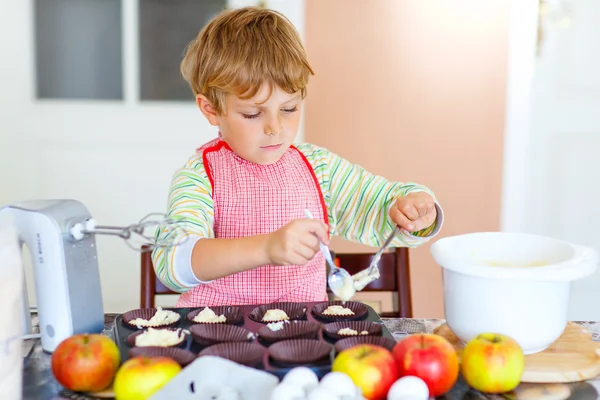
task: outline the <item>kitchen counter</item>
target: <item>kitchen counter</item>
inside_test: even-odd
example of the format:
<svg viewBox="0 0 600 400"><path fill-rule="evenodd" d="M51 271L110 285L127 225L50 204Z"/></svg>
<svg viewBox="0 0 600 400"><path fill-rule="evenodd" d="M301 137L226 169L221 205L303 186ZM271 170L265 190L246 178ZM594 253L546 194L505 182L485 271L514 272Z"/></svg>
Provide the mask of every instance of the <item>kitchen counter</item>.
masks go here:
<svg viewBox="0 0 600 400"><path fill-rule="evenodd" d="M52 374L50 364L50 355L43 352L39 338L23 341L23 353L24 357L23 372L23 400L53 400L62 399L85 400L94 398L66 391L56 382ZM430 333L445 321L440 319L384 319L383 322L397 340L409 334L425 332ZM596 379L585 382L570 385L573 393L572 399L588 400L597 398L600 391L600 379ZM497 396L487 396L472 390L463 382L459 381L452 390L443 397L447 399L505 399L505 397ZM593 333L593 340L600 341L600 321L578 321L577 323L590 329ZM117 314L106 314L105 319L105 325L104 334L114 339L114 319ZM34 314L33 323L35 327L38 319Z"/></svg>

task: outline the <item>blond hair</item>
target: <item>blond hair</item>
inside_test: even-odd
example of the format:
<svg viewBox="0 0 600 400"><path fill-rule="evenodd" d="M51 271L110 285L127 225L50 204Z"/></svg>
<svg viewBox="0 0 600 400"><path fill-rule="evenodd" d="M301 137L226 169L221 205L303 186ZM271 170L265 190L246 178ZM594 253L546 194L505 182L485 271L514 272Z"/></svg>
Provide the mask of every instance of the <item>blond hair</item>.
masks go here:
<svg viewBox="0 0 600 400"><path fill-rule="evenodd" d="M290 94L300 91L304 99L309 76L314 74L308 62L306 52L297 31L288 19L276 11L255 7L247 7L238 9L224 11L208 23L194 40L187 46L184 58L181 63L181 73L190 86L195 95L202 94L209 100L218 114L224 113L225 95L234 94L243 99L249 99L256 95L263 84L268 84L272 92L274 84Z"/></svg>

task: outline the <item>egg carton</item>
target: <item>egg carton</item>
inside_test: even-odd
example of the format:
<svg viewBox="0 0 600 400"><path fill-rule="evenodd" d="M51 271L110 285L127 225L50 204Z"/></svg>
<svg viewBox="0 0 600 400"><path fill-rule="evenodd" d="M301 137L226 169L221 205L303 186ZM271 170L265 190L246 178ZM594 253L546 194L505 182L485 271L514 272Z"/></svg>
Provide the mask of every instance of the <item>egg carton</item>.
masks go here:
<svg viewBox="0 0 600 400"><path fill-rule="evenodd" d="M316 381L313 373L300 367L294 370L280 383L278 378L272 374L249 367L215 356L198 357L194 362L189 365L152 396L149 400L169 400L173 399L184 400L269 400L304 399L329 400L365 400L361 392L348 377L341 373L331 373L320 382ZM345 376L333 376L336 374ZM325 383L330 377L329 382Z"/></svg>
<svg viewBox="0 0 600 400"><path fill-rule="evenodd" d="M150 400L185 400L189 399L198 400L262 400L269 399L272 392L280 381L276 376L254 368L241 365L219 357L211 356L204 356L198 358L185 368L158 391L154 393Z"/></svg>
<svg viewBox="0 0 600 400"><path fill-rule="evenodd" d="M259 308L277 308L280 303L232 306L240 309L242 317L235 325L249 329L255 336L247 341L263 347L265 351L260 361L249 367L257 370L267 372L279 379L283 378L292 368L299 366L304 366L313 370L319 379L331 371L331 366L336 354L334 346L338 339L329 337L323 333L323 327L330 323L352 320L368 321L382 327L375 335L394 340L393 336L382 322L378 314L368 305L360 303L361 307L366 307L367 312L355 318L330 317L328 321L321 320L312 313L314 306L321 309L326 305L340 305L340 301L325 301L319 302L293 303L305 310L303 317L298 320L318 322L321 326L314 340L331 345L329 356L312 363L284 363L276 362L269 356L268 347L274 343L263 342L257 335L258 330L266 325L266 322L257 322L249 316ZM135 327L131 327L123 321L123 313L115 318L115 340L120 352L123 363L131 357L132 346L127 343L127 338L132 334L138 331ZM188 314L194 311L203 309L204 307L197 308L163 308L178 313L181 317L177 324L170 326L171 330L178 327L187 332L194 323L186 318ZM181 347L196 355L209 346L198 342L189 334L187 340ZM186 366L183 371L187 370L199 360L209 356L201 356L195 361Z"/></svg>

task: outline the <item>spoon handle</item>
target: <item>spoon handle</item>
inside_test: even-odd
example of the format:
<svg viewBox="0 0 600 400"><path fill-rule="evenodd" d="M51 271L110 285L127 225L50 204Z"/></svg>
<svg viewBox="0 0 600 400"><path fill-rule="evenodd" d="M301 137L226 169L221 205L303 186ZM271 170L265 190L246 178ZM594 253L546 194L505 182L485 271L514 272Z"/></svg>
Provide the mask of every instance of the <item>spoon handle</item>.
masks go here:
<svg viewBox="0 0 600 400"><path fill-rule="evenodd" d="M322 252L325 259L327 263L332 270L330 273L331 274L333 270L335 270L339 269L334 263L331 256L331 253L328 247L319 239L318 238L321 252ZM305 214L306 218L310 219L314 219L312 215L308 209L305 209Z"/></svg>
<svg viewBox="0 0 600 400"><path fill-rule="evenodd" d="M368 268L370 270L374 268L378 263L383 253L396 236L400 233L400 228L396 225L393 231L388 237L384 243L374 256L371 263Z"/></svg>

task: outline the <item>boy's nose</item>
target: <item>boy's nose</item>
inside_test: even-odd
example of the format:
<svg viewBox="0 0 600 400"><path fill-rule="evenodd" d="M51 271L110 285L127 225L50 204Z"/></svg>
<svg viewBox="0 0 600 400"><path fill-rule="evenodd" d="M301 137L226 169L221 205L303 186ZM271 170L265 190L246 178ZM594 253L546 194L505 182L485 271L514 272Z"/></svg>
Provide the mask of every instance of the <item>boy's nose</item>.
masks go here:
<svg viewBox="0 0 600 400"><path fill-rule="evenodd" d="M265 130L264 134L265 133L268 136L276 136L280 134L281 132L282 131Z"/></svg>
<svg viewBox="0 0 600 400"><path fill-rule="evenodd" d="M276 118L272 118L265 126L264 129L264 133L269 136L275 136L283 132L283 125L281 121L278 117L274 117Z"/></svg>

